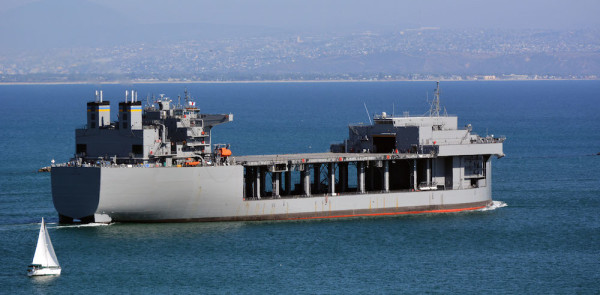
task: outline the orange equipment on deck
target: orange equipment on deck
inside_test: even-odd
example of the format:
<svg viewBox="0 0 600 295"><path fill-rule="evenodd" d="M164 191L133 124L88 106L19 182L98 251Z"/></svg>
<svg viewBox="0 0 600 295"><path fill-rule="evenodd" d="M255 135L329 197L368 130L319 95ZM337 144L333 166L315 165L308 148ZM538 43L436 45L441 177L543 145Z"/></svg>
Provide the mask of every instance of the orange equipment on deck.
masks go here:
<svg viewBox="0 0 600 295"><path fill-rule="evenodd" d="M232 155L232 154L231 150L230 150L226 148L219 148L219 152L222 158L223 157L227 157Z"/></svg>

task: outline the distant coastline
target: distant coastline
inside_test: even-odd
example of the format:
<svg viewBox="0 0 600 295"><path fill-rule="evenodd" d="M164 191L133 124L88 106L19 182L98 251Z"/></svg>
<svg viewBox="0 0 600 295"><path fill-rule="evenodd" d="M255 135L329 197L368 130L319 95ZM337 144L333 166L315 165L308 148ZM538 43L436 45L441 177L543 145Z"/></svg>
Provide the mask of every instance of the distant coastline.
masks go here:
<svg viewBox="0 0 600 295"><path fill-rule="evenodd" d="M168 42L161 41L143 42L136 41L112 44L83 45L79 47L67 42L60 47L42 51L31 49L18 50L14 48L0 55L0 83L102 84L173 83L263 83L286 82L409 81L532 80L597 80L600 75L600 30L461 30L421 28L414 29L314 34L281 34L225 38L221 35L212 41L190 39Z"/></svg>
<svg viewBox="0 0 600 295"><path fill-rule="evenodd" d="M150 81L146 80L126 81L73 81L39 82L0 82L0 85L88 85L92 84L111 85L152 84L231 84L254 83L358 83L381 82L423 82L432 81L455 82L495 82L518 81L596 81L600 80L597 76L592 78L563 78L511 79L442 79L385 79L381 80L373 79L358 80L354 79L322 80L300 80L296 79L292 80L154 80Z"/></svg>

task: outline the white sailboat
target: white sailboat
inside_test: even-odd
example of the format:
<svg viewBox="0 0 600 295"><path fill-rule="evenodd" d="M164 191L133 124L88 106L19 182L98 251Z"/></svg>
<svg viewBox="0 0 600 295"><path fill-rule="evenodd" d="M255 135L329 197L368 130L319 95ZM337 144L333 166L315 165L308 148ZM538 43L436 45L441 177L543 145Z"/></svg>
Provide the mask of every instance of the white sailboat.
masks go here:
<svg viewBox="0 0 600 295"><path fill-rule="evenodd" d="M61 271L58 261L51 242L50 237L47 231L45 222L42 217L42 221L38 239L37 245L32 264L28 267L28 276L60 275Z"/></svg>

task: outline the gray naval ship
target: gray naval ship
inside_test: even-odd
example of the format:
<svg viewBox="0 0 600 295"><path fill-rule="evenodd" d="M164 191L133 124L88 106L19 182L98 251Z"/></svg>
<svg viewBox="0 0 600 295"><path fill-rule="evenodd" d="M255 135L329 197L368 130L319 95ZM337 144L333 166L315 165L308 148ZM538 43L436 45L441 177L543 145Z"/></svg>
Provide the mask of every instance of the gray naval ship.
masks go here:
<svg viewBox="0 0 600 295"><path fill-rule="evenodd" d="M211 135L213 126L233 121L233 114L202 114L187 94L183 105L162 96L143 109L136 92L126 93L124 101L119 103L119 121L112 122L110 117L110 103L102 99L102 92L97 92L95 100L87 103L87 126L76 130L76 154L70 162L56 165L51 169L52 197L61 223L84 222L148 222L280 220L451 212L480 209L492 204L492 156L502 157L504 137L480 136L473 133L470 125L458 129L457 116L449 116L439 107L439 82L429 113L422 116L390 116L385 113L374 116L370 124L349 125L349 138L342 143L332 145L328 153L234 156L228 146L211 144Z"/></svg>

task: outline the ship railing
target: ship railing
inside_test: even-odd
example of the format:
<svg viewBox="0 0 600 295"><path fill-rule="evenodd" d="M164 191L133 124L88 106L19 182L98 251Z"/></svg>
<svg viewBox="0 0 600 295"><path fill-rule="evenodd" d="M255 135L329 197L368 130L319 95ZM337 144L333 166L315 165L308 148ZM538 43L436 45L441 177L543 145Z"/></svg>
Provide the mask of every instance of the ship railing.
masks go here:
<svg viewBox="0 0 600 295"><path fill-rule="evenodd" d="M69 161L69 162L53 164L51 167L87 167L110 168L155 168L164 167L164 165L160 163L136 163L128 164L124 163L116 164L112 162L105 162L97 163L83 162L79 163L75 161ZM174 164L173 167L177 167Z"/></svg>
<svg viewBox="0 0 600 295"><path fill-rule="evenodd" d="M418 149L418 154L435 154L439 153L439 146L435 145L420 145Z"/></svg>
<svg viewBox="0 0 600 295"><path fill-rule="evenodd" d="M503 143L506 139L506 137L504 136L494 137L492 134L491 136L481 137L478 136L477 138L473 139L471 139L470 143L473 144L480 144L499 143Z"/></svg>
<svg viewBox="0 0 600 295"><path fill-rule="evenodd" d="M226 158L221 158L216 161L213 159L208 159L200 158L199 163L194 165L188 165L184 162L174 163L170 166L165 166L165 164L161 162L141 163L115 163L114 160L101 160L91 161L78 158L72 160L64 163L56 163L51 165L50 167L90 167L113 168L150 168L173 167L202 167L225 166L233 165L236 161L234 157L228 157Z"/></svg>
<svg viewBox="0 0 600 295"><path fill-rule="evenodd" d="M439 185L435 182L420 182L418 186L419 190L423 191L436 190L444 190L444 186L443 185Z"/></svg>

